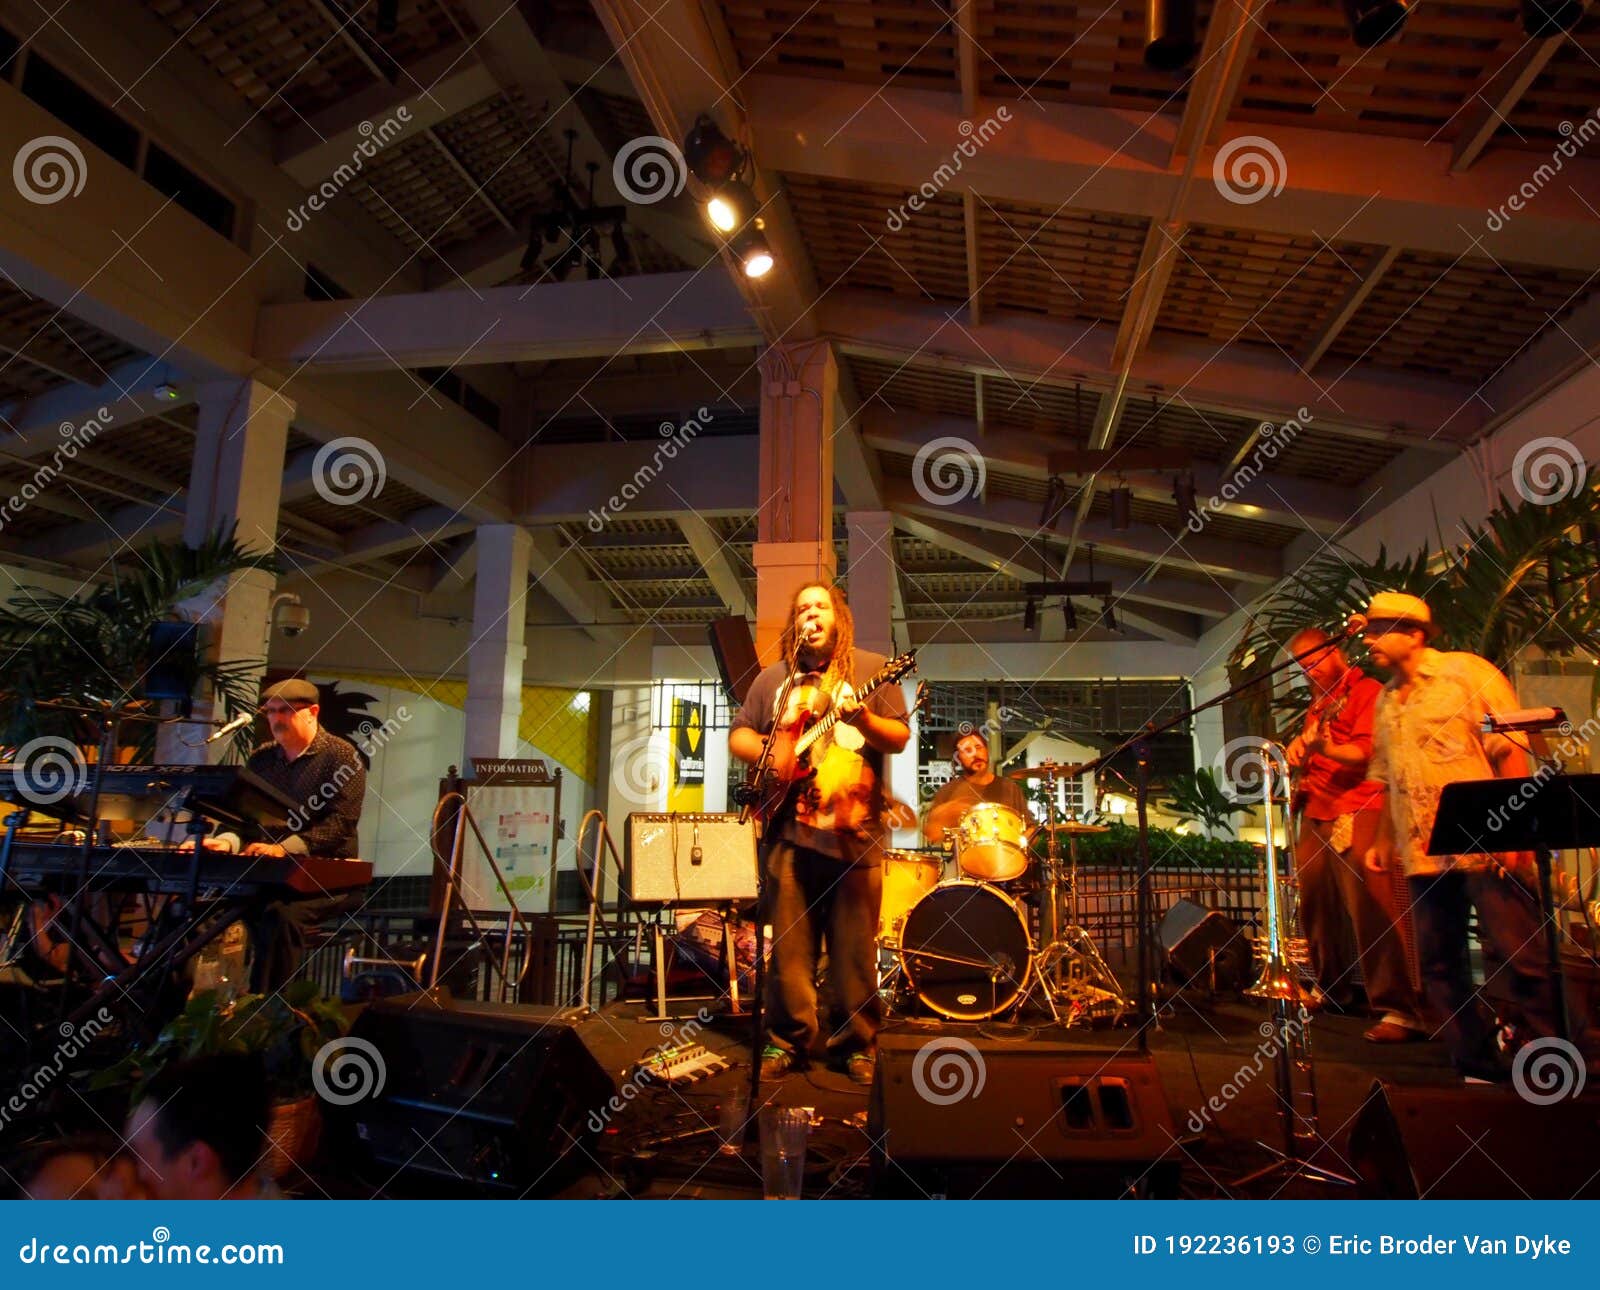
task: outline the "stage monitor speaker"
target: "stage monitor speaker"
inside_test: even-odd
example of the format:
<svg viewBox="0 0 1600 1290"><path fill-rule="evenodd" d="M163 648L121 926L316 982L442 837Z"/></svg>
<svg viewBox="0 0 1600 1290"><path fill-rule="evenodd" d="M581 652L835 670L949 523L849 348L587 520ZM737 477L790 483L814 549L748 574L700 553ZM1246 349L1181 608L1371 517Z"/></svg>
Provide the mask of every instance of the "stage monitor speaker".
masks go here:
<svg viewBox="0 0 1600 1290"><path fill-rule="evenodd" d="M1192 901L1178 900L1159 924L1158 938L1172 976L1180 988L1197 987L1204 989L1239 990L1250 984L1251 944L1241 928L1220 911L1208 910Z"/></svg>
<svg viewBox="0 0 1600 1290"><path fill-rule="evenodd" d="M596 1136L591 1120L617 1092L615 1084L584 1045L574 1025L549 1008L456 1000L443 990L397 996L372 1003L361 1012L352 1029L352 1038L370 1045L377 1055L374 1093L345 1107L346 1128L367 1158L386 1168L450 1180L450 1189L516 1195L553 1193L588 1165ZM345 1060L359 1063L364 1055L351 1051Z"/></svg>
<svg viewBox="0 0 1600 1290"><path fill-rule="evenodd" d="M750 686L761 669L749 621L741 615L714 619L709 625L709 639L720 677L733 703L742 706Z"/></svg>
<svg viewBox="0 0 1600 1290"><path fill-rule="evenodd" d="M868 1133L874 1144L871 1161L874 1193L879 1196L973 1198L1176 1196L1181 1158L1171 1115L1151 1056L1110 1053L1044 1040L1005 1041L970 1032L907 1029L880 1033L875 1080L870 1094Z"/></svg>
<svg viewBox="0 0 1600 1290"><path fill-rule="evenodd" d="M1360 1176L1365 1197L1399 1199L1600 1199L1600 1094L1593 1093L1542 1104L1528 1102L1511 1085L1404 1086L1375 1081L1351 1133L1351 1162Z"/></svg>
<svg viewBox="0 0 1600 1290"><path fill-rule="evenodd" d="M754 819L740 823L737 813L630 813L626 822L624 889L632 902L703 906L754 899L757 894L757 839Z"/></svg>

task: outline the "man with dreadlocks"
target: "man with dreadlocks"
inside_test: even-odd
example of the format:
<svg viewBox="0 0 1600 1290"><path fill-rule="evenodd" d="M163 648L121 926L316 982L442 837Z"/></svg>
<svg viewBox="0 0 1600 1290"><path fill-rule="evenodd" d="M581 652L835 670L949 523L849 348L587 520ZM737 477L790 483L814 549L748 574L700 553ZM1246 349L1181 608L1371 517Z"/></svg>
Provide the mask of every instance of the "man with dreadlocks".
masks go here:
<svg viewBox="0 0 1600 1290"><path fill-rule="evenodd" d="M806 1063L820 1045L858 1084L872 1083L876 1037L881 1021L875 969L875 937L881 894L881 859L886 842L883 756L901 751L910 737L903 694L897 685L882 686L862 704L855 694L884 663L882 656L853 648L853 619L841 592L827 583L801 586L792 602L781 639L782 659L764 669L753 682L729 735L730 753L751 764L758 762L774 729L792 729L807 717L837 710L839 722L807 754L814 773L767 824L764 858L768 879L768 917L774 937L766 1000L769 1040L762 1056L762 1079L775 1079ZM815 982L818 954L826 936L832 1004L829 1033L822 1039ZM791 756L775 756L772 770L785 781L794 775Z"/></svg>

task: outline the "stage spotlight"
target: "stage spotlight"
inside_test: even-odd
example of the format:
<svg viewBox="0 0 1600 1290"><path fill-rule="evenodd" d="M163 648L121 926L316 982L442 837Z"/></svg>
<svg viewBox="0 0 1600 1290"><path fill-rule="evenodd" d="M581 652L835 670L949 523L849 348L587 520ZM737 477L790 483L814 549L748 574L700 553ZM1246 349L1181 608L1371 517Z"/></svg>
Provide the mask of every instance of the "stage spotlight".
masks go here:
<svg viewBox="0 0 1600 1290"><path fill-rule="evenodd" d="M1196 33L1196 0L1145 0L1145 40L1144 61L1147 66L1157 71L1175 71L1186 67L1194 58L1200 48Z"/></svg>
<svg viewBox="0 0 1600 1290"><path fill-rule="evenodd" d="M1064 599L1062 605L1065 630L1070 633L1079 629L1074 607L1070 599Z"/></svg>
<svg viewBox="0 0 1600 1290"><path fill-rule="evenodd" d="M726 235L736 232L754 217L757 206L754 195L746 184L735 178L723 184L708 201L705 208L706 215L713 228Z"/></svg>
<svg viewBox="0 0 1600 1290"><path fill-rule="evenodd" d="M1115 632L1119 630L1115 616L1111 597L1106 597L1103 602L1103 612L1102 617L1103 625L1109 630Z"/></svg>
<svg viewBox="0 0 1600 1290"><path fill-rule="evenodd" d="M1578 0L1521 0L1523 31L1531 38L1546 38L1560 35L1573 30L1584 14L1584 5Z"/></svg>
<svg viewBox="0 0 1600 1290"><path fill-rule="evenodd" d="M1036 630L1038 625L1038 606L1036 601L1028 599L1025 604L1023 627L1025 632L1032 632Z"/></svg>
<svg viewBox="0 0 1600 1290"><path fill-rule="evenodd" d="M1131 524L1131 490L1124 484L1120 483L1109 492L1110 512L1110 528L1117 532L1127 531Z"/></svg>
<svg viewBox="0 0 1600 1290"><path fill-rule="evenodd" d="M1173 494L1181 520L1185 520L1197 511L1196 487L1192 473L1186 472L1174 478Z"/></svg>
<svg viewBox="0 0 1600 1290"><path fill-rule="evenodd" d="M1361 49L1372 48L1398 35L1403 27L1410 5L1410 0L1343 0L1346 15L1354 43Z"/></svg>
<svg viewBox="0 0 1600 1290"><path fill-rule="evenodd" d="M685 161L691 172L697 179L711 187L718 188L725 184L737 174L744 160L743 153L735 143L727 138L709 115L701 114L686 137L682 150Z"/></svg>
<svg viewBox="0 0 1600 1290"><path fill-rule="evenodd" d="M733 249L746 276L753 279L760 279L770 272L774 264L774 258L761 226L761 221L757 220L748 226L733 242Z"/></svg>

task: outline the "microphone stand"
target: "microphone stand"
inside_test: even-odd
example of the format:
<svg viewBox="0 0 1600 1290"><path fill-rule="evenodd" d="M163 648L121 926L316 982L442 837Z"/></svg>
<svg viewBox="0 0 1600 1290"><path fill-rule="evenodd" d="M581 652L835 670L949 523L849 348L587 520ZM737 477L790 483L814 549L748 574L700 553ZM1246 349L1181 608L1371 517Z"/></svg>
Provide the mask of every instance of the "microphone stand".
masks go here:
<svg viewBox="0 0 1600 1290"><path fill-rule="evenodd" d="M1184 710L1161 724L1150 722L1114 748L1082 766L1080 770L1097 772L1125 752L1132 752L1136 761L1135 793L1139 871L1136 887L1136 907L1137 937L1136 948L1138 1040L1141 1053L1148 1052L1148 1031L1159 1024L1156 1002L1158 988L1155 947L1151 932L1154 902L1151 888L1147 809L1150 777L1152 739L1239 695L1289 668L1340 647L1354 632L1348 628L1326 641L1288 658L1256 676L1243 680L1208 700Z"/></svg>

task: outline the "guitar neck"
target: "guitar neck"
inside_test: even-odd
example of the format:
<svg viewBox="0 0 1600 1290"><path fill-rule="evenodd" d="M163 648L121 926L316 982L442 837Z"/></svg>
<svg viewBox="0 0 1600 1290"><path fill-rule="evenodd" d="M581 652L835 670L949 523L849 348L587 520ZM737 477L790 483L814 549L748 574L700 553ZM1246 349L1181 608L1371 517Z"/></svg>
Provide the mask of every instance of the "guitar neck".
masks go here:
<svg viewBox="0 0 1600 1290"><path fill-rule="evenodd" d="M811 745L828 733L838 721L837 708L831 708L829 712L796 740L795 753L797 757L805 753ZM880 673L871 680L855 697L863 703L879 688L890 679L887 675Z"/></svg>

